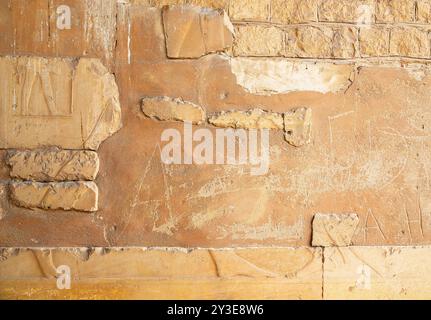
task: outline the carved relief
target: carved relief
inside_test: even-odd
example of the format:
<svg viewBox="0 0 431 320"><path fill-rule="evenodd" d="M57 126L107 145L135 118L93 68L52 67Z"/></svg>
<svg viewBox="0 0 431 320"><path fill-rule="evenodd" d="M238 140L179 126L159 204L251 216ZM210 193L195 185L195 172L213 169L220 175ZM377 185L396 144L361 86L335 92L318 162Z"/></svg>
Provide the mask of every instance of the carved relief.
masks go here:
<svg viewBox="0 0 431 320"><path fill-rule="evenodd" d="M70 59L31 57L0 57L0 71L3 75L0 79L0 148L25 149L43 148L38 150L10 151L6 161L11 168L10 175L15 180L10 183L10 197L14 205L28 208L94 211L98 210L98 187L92 180L96 178L99 167L98 153L89 150L96 150L102 142L121 128L121 112L118 95L118 89L114 77L99 60L83 58L77 61Z"/></svg>
<svg viewBox="0 0 431 320"><path fill-rule="evenodd" d="M16 102L16 116L70 116L72 113L71 99L72 77L72 71L69 67L69 63L58 59L55 61L49 61L41 58L35 61L34 58L23 57L17 60L16 72L17 70L17 84L14 90Z"/></svg>
<svg viewBox="0 0 431 320"><path fill-rule="evenodd" d="M0 148L35 148L49 146L54 146L70 149L87 149L96 150L101 142L121 128L121 112L118 97L118 89L114 78L99 60L83 58L76 62L70 59L31 57L1 57L0 62L0 70L2 74L0 81L1 94L0 103L1 124L0 129Z"/></svg>

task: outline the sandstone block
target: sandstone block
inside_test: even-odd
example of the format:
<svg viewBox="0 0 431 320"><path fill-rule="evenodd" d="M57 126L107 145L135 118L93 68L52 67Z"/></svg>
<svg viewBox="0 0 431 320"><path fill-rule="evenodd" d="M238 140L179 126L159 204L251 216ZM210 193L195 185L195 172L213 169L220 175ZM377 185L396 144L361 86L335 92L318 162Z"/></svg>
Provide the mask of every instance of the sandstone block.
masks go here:
<svg viewBox="0 0 431 320"><path fill-rule="evenodd" d="M4 255L5 259L0 262L0 298L23 298L40 299L74 297L91 299L102 298L125 299L194 299L198 298L219 299L289 299L320 299L322 292L322 250L318 248L267 248L212 250L199 249L193 250L170 248L147 249L149 248L116 248L110 249L98 248L91 254L82 252L81 248L71 248L47 250L23 249ZM70 290L55 290L56 267L61 265L70 266L73 278ZM45 290L49 284L51 289Z"/></svg>
<svg viewBox="0 0 431 320"><path fill-rule="evenodd" d="M209 123L214 125L214 126L227 128L228 127L234 128L253 129L283 129L283 115L279 113L270 112L264 111L260 109L253 109L248 111L233 111L223 112L216 114L212 116L208 119Z"/></svg>
<svg viewBox="0 0 431 320"><path fill-rule="evenodd" d="M118 99L118 89L113 75L109 73L99 60L95 59L82 58L76 63L70 59L31 57L1 57L0 62L0 71L3 76L0 79L0 113L1 117L0 136L0 148L12 148L23 149L50 146L57 146L66 149L89 149L96 150L100 143L120 129L121 125L121 111Z"/></svg>
<svg viewBox="0 0 431 320"><path fill-rule="evenodd" d="M93 180L96 178L99 168L99 159L97 153L93 151L80 151L53 149L43 149L39 150L14 151L10 152L7 158L7 164L11 167L10 174L11 177L25 180L50 181Z"/></svg>
<svg viewBox="0 0 431 320"><path fill-rule="evenodd" d="M235 40L233 50L234 56L282 56L284 52L284 32L279 28L272 26L245 25L243 26L238 26L236 30Z"/></svg>
<svg viewBox="0 0 431 320"><path fill-rule="evenodd" d="M237 0L233 1L230 1L229 8L229 15L232 20L239 20L262 21L266 21L269 19L270 11L270 4L271 0L250 1L248 0Z"/></svg>
<svg viewBox="0 0 431 320"><path fill-rule="evenodd" d="M388 246L378 247L359 247L337 248L325 248L324 271L324 299L378 299L430 299L431 295L429 288L431 284L430 274L431 270L431 250L429 246L392 247Z"/></svg>
<svg viewBox="0 0 431 320"><path fill-rule="evenodd" d="M313 22L317 21L317 1L313 0L273 0L271 3L271 21L278 23L282 23L287 24L296 23Z"/></svg>
<svg viewBox="0 0 431 320"><path fill-rule="evenodd" d="M341 22L361 24L370 24L374 22L375 9L373 0L325 0L319 2L319 21L336 22Z"/></svg>
<svg viewBox="0 0 431 320"><path fill-rule="evenodd" d="M412 27L399 27L392 29L390 39L390 55L422 58L426 58L430 56L430 40L427 31L420 28Z"/></svg>
<svg viewBox="0 0 431 320"><path fill-rule="evenodd" d="M347 246L351 245L352 238L359 222L359 217L355 214L323 214L319 213L314 216L312 227L312 246L319 246L327 247L336 246Z"/></svg>
<svg viewBox="0 0 431 320"><path fill-rule="evenodd" d="M333 58L344 58L346 59L355 57L358 50L357 46L358 32L357 28L345 27L335 28L334 30L332 54Z"/></svg>
<svg viewBox="0 0 431 320"><path fill-rule="evenodd" d="M415 0L376 0L376 22L414 22L415 18Z"/></svg>
<svg viewBox="0 0 431 320"><path fill-rule="evenodd" d="M97 185L93 182L54 182L46 183L25 181L21 182L13 181L10 185L10 196L14 204L21 207L28 208L35 208L55 210L69 210L86 211L90 212L98 210L98 190Z"/></svg>
<svg viewBox="0 0 431 320"><path fill-rule="evenodd" d="M142 100L142 110L145 115L151 118L164 121L187 121L195 124L199 124L205 121L206 117L206 114L203 108L191 102L184 101L180 98L158 97L148 97L143 99Z"/></svg>
<svg viewBox="0 0 431 320"><path fill-rule="evenodd" d="M350 84L353 79L354 68L350 65L338 65L330 63L300 62L292 61L282 58L267 59L265 58L255 58L237 57L229 60L231 69L236 78L236 82L249 92L256 95L269 95L277 93L284 93L298 91L311 91L324 93L331 92L337 92L346 89Z"/></svg>
<svg viewBox="0 0 431 320"><path fill-rule="evenodd" d="M417 21L421 23L431 23L431 1L429 0L419 0L417 3Z"/></svg>
<svg viewBox="0 0 431 320"><path fill-rule="evenodd" d="M233 41L233 27L224 11L206 8L202 8L193 6L171 6L163 8L163 22L166 39L167 55L171 58L198 58L209 53L222 51L231 46Z"/></svg>
<svg viewBox="0 0 431 320"><path fill-rule="evenodd" d="M287 29L287 36L286 53L288 57L301 57L324 58L328 58L332 57L332 43L334 34L332 29L327 27L303 26Z"/></svg>
<svg viewBox="0 0 431 320"><path fill-rule="evenodd" d="M389 36L390 34L389 29L384 28L372 27L366 28L361 28L359 33L360 51L361 56L366 57L383 57L389 55Z"/></svg>
<svg viewBox="0 0 431 320"><path fill-rule="evenodd" d="M304 145L310 142L311 137L312 114L311 109L303 107L287 112L283 115L284 120L285 140L290 144L297 147Z"/></svg>

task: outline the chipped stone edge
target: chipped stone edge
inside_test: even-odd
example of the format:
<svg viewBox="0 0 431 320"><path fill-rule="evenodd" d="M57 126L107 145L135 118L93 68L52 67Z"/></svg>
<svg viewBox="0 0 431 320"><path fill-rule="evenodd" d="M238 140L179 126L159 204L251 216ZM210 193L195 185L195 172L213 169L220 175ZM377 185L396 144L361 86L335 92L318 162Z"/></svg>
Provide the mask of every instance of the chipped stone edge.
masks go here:
<svg viewBox="0 0 431 320"><path fill-rule="evenodd" d="M159 121L170 122L187 122L187 120L175 118L171 120L165 120L160 118L156 115L149 115L145 112L143 107L145 99L146 100L150 100L161 101L172 102L181 105L187 104L191 105L197 109L201 110L202 117L200 121L198 122L191 122L194 124L201 124L205 122L206 122L207 117L207 113L205 109L201 106L189 101L184 100L180 97L173 98L168 96L147 96L140 99L140 108L142 113L148 118Z"/></svg>
<svg viewBox="0 0 431 320"><path fill-rule="evenodd" d="M26 149L6 149L7 151L4 159L6 164L10 168L9 175L13 180L28 181L47 183L52 182L64 182L95 181L99 173L100 167L100 159L97 151L89 149L63 149L56 146L51 146L46 148ZM65 151L73 153L86 152L95 154L96 164L94 177L91 177L91 179L82 180L78 179L70 180L71 179L63 180L57 180L53 177L52 179L48 180L30 179L24 178L18 175L13 175L12 171L13 165L10 161L12 157L18 153L23 153L27 152L31 153L44 152L61 152ZM59 170L61 171L56 174L58 174L63 170Z"/></svg>
<svg viewBox="0 0 431 320"><path fill-rule="evenodd" d="M44 182L25 180L12 180L7 183L8 191L9 202L14 205L21 208L32 210L38 209L46 212L53 211L70 211L86 213L93 213L99 210L98 202L99 204L99 193L97 184L93 181L64 181L48 182ZM68 208L46 208L38 206L32 206L25 204L14 196L13 188L13 184L18 184L16 183L27 184L47 184L45 185L54 184L76 184L80 183L85 185L91 189L95 192L95 204L93 208L87 209L77 209L72 207Z"/></svg>

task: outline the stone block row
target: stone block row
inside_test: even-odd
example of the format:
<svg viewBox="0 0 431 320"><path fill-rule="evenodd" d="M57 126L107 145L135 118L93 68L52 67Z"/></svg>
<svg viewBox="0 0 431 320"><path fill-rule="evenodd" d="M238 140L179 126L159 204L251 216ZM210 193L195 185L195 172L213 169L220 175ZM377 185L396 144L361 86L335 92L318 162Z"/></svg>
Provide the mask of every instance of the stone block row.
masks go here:
<svg viewBox="0 0 431 320"><path fill-rule="evenodd" d="M429 246L403 247L383 246L342 248L260 248L219 250L167 248L84 248L34 249L5 248L0 251L0 299L195 299L199 298L216 299L430 299L431 250ZM60 266L67 267L69 277L58 277L60 271L65 272ZM69 284L69 290L61 290Z"/></svg>
<svg viewBox="0 0 431 320"><path fill-rule="evenodd" d="M310 142L311 136L311 125L312 121L311 114L311 109L305 107L301 108L293 109L284 113L279 113L262 110L257 108L246 111L223 111L209 115L207 120L206 112L202 107L190 102L184 101L178 98L162 97L147 97L142 99L141 106L142 111L147 117L158 120L167 121L179 121L190 122L194 124L200 124L206 121L213 126L223 128L246 129L272 129L284 131L285 139L288 143L294 146L301 146Z"/></svg>
<svg viewBox="0 0 431 320"><path fill-rule="evenodd" d="M257 1L237 0L233 0L224 6L228 9L229 15L233 21L268 21L283 24L294 24L314 22L327 22L360 24L389 23L429 23L431 20L431 0L263 0Z"/></svg>
<svg viewBox="0 0 431 320"><path fill-rule="evenodd" d="M99 169L99 158L97 152L86 150L63 150L56 148L28 150L10 150L6 158L6 162L10 168L9 176L13 179L9 184L10 199L13 204L25 208L33 209L37 208L47 210L72 210L93 212L98 210L98 187L93 181L97 176Z"/></svg>
<svg viewBox="0 0 431 320"><path fill-rule="evenodd" d="M135 3L158 7L169 5L192 5L212 8L223 9L228 12L230 18L234 21L247 21L270 22L281 24L297 24L313 22L327 22L361 24L411 23L426 24L431 21L431 0L425 0L259 0L255 1L243 0L140 0Z"/></svg>
<svg viewBox="0 0 431 320"><path fill-rule="evenodd" d="M280 27L272 25L256 25L242 24L236 26L235 39L232 52L236 56L260 56L271 57L282 56L292 58L315 58L338 59L349 59L365 57L394 57L431 58L430 38L430 28L418 26L401 26L397 27L377 26L356 27L352 26L304 25L292 27Z"/></svg>

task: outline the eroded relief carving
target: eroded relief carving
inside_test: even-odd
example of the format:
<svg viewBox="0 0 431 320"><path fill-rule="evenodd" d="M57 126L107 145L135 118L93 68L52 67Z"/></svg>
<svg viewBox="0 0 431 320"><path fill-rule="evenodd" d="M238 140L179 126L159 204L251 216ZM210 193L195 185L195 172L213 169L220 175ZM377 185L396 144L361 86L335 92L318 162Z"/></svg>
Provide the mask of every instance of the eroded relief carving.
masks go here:
<svg viewBox="0 0 431 320"><path fill-rule="evenodd" d="M118 89L114 78L99 60L83 58L78 61L69 59L31 57L1 57L0 62L2 96L0 102L1 125L0 134L0 148L36 148L48 146L55 146L67 149L85 149L96 150L101 142L121 128L121 112L118 97Z"/></svg>
<svg viewBox="0 0 431 320"><path fill-rule="evenodd" d="M28 58L18 59L16 68L17 74L17 84L14 94L16 94L16 115L23 116L70 116L72 113L71 99L72 77L72 70L68 68L68 63L61 61L59 64L65 72L60 74L58 69L46 59L40 59L35 63L33 59Z"/></svg>
<svg viewBox="0 0 431 320"><path fill-rule="evenodd" d="M9 149L27 149L9 151L6 161L11 168L10 175L13 180L9 183L10 195L13 204L28 208L63 210L94 211L98 210L98 187L92 180L96 178L99 167L99 161L97 153L91 150L98 150L99 144L121 128L121 112L118 95L118 89L114 77L99 60L83 58L79 60L36 57L8 57L0 57L0 70L3 75L0 79L1 94L0 99L0 148Z"/></svg>

